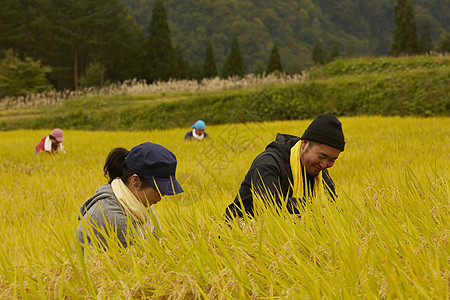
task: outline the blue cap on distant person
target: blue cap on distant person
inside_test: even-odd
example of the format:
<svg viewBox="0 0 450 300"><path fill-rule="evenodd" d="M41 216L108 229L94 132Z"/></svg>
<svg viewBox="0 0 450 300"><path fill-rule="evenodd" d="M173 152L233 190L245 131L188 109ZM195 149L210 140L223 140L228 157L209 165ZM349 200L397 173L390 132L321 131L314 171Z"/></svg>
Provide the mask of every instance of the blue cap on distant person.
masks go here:
<svg viewBox="0 0 450 300"><path fill-rule="evenodd" d="M205 129L206 126L204 121L200 120L196 121L196 123L192 125L192 128L197 129Z"/></svg>
<svg viewBox="0 0 450 300"><path fill-rule="evenodd" d="M149 184L163 195L172 195L184 192L181 186L178 182L175 177L177 161L175 155L166 148L158 144L146 142L132 148L125 159L125 166L131 171L144 178Z"/></svg>

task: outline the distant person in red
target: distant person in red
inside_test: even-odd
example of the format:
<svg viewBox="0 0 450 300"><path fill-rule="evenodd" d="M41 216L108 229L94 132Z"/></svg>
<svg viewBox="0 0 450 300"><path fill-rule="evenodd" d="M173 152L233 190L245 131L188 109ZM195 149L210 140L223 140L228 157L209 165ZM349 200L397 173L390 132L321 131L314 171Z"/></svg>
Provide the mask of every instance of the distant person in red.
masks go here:
<svg viewBox="0 0 450 300"><path fill-rule="evenodd" d="M40 142L36 145L35 150L35 154L42 152L50 153L53 154L59 152L65 153L64 146L63 148L62 142L65 140L64 137L63 131L59 128L55 128L50 134L50 135L43 137Z"/></svg>

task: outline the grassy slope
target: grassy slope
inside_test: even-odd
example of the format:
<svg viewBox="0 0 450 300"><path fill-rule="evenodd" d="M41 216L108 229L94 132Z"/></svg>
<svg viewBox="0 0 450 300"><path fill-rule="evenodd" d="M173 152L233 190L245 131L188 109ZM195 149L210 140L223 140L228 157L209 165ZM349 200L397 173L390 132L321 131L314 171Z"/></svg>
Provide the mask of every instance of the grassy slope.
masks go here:
<svg viewBox="0 0 450 300"><path fill-rule="evenodd" d="M409 58L369 58L346 60L339 60L310 72L310 80L305 82L280 86L269 86L257 89L251 88L214 92L180 92L130 96L122 95L102 97L98 96L71 99L60 106L43 108L35 110L22 110L0 111L0 129L7 130L22 128L46 128L57 127L94 130L142 130L156 128L163 128L183 127L200 118L211 124L235 123L251 121L264 121L309 118L324 111L332 111L339 115L404 115L419 116L448 115L450 108L450 59L446 57L413 57Z"/></svg>

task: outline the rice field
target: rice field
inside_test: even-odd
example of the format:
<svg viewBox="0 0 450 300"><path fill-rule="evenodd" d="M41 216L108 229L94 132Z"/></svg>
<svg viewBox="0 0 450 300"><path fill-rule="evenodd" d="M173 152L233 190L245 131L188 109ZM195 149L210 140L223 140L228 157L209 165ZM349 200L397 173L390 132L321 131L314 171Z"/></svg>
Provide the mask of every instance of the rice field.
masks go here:
<svg viewBox="0 0 450 300"><path fill-rule="evenodd" d="M231 203L254 157L274 139L277 132L301 135L311 120L206 126L211 139L203 142L183 142L183 136L190 128L161 131L125 132L92 132L64 130L66 155L33 155L34 147L50 130L21 130L0 133L0 299L77 299L81 298L114 299L146 298L169 299L337 299L449 299L450 295L450 211L449 168L450 118L350 117L341 119L347 144L330 173L336 184L339 197L336 203L314 203L298 216L278 214L271 208L254 219L244 219L227 226L221 221L225 207ZM137 240L135 245L126 249L112 247L106 252L90 249L84 257L74 237L80 205L107 181L102 174L104 160L111 149L120 146L129 148L146 141L162 144L176 154L178 160L177 177L186 192L175 196L166 196L155 207L161 222L163 237Z"/></svg>

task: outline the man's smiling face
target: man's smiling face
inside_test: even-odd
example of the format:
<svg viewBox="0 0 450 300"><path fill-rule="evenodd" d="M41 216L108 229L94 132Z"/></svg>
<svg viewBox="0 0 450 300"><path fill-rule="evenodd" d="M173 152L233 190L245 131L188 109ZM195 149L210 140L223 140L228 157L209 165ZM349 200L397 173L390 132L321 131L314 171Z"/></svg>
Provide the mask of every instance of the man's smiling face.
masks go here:
<svg viewBox="0 0 450 300"><path fill-rule="evenodd" d="M329 168L333 166L335 161L338 157L341 151L328 145L310 141L306 140L302 140L301 149L301 158L300 158L302 166L304 167L308 175L316 177L319 173L319 172L325 169Z"/></svg>

